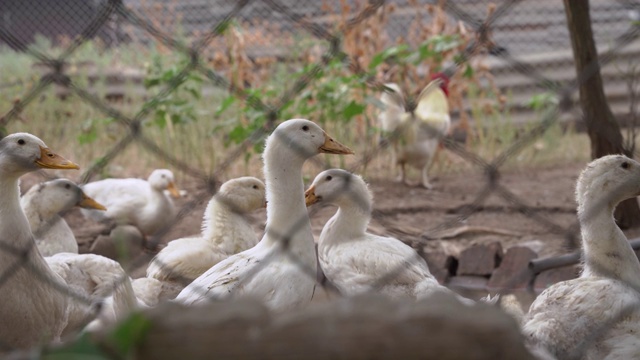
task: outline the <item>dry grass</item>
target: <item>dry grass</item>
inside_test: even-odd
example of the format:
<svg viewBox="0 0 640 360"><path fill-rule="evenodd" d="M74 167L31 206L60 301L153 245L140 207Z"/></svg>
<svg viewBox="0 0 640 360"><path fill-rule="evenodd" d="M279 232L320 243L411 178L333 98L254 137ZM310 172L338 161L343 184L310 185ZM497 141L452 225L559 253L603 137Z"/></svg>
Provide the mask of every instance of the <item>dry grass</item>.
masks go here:
<svg viewBox="0 0 640 360"><path fill-rule="evenodd" d="M226 78L233 87L241 91L252 88L264 89L263 102L278 103L278 97L296 80L290 76L309 64L318 63L329 44L324 40L313 39L306 31L285 32L279 24L237 21L231 24L224 36L213 38L201 52L202 61ZM476 37L463 24L451 21L439 5L419 5L412 1L414 17L407 25L407 36L392 40L385 30L389 15L398 10L394 4L386 5L373 16L350 28L345 25L351 17L364 9L366 2L360 1L353 9L343 2L338 12L327 16L326 21L335 24L334 30L344 32L343 49L351 60L351 67L335 70L331 77L348 74L356 68L367 69L374 56L389 47L404 44L413 49L434 36L456 36L459 40L456 46L442 51L439 56L428 58L418 66L408 63L386 63L376 68L373 80L379 83L391 81L399 83L407 93L415 95L429 80L429 74L453 62ZM28 131L40 136L53 148L80 163L85 169L109 152L129 130L73 94L61 101L51 86L33 101L6 127L9 132ZM216 110L228 93L225 89L205 93L201 100L193 102L199 120L161 128L149 123L144 126L144 134L161 148L180 161L205 172L213 172L236 146L226 147L228 131L236 124L248 124L246 113L233 110L216 115ZM459 111L470 105L474 122L469 126L467 113L461 110L458 125L470 134L467 149L487 159L491 159L506 149L522 132L510 123L507 100L495 88L489 69L482 67L483 54L477 54L469 65L474 69L472 76L464 78L462 70L457 72L451 81L451 109ZM129 28L134 43L110 50L97 41L87 42L69 59L72 64L88 62L97 73L115 68L145 70L154 57L161 58L164 66L175 66L184 57L157 41L143 47L139 31ZM533 166L574 161L582 156L588 143L583 136L553 128L541 138L510 159L507 166ZM378 109L370 104L363 114L357 116L349 124L334 118L323 122L327 131L362 155L376 150L378 134L372 130ZM35 69L33 60L3 48L0 55L13 75L4 74L0 80L6 82L21 80L22 84L0 92L0 113L4 114L37 83L40 73ZM134 143L119 154L103 171L103 176L145 176L154 168L172 166L139 144ZM138 12L151 20L152 24L189 45L203 34L180 35L180 14L174 15L176 2L164 6L143 2ZM108 105L128 116L135 116L147 99L136 85L124 83L122 87L125 98ZM260 160L258 156L242 156L224 173L227 178L248 174L259 174ZM453 155L441 155L434 166L434 174L464 171L472 167ZM357 102L366 103L380 95L375 88L353 88L346 93ZM365 171L371 174L388 172L388 153L382 150ZM89 87L87 74L72 65L68 70L75 84ZM108 88L104 78L89 86L99 98L104 99ZM67 42L63 41L61 47L43 43L39 45L48 54L58 54ZM326 158L334 166L350 166L356 158L338 160ZM97 136L93 141L82 143L77 140L94 132ZM311 166L306 176L312 177L317 169ZM247 105L241 102L233 105L239 109ZM494 10L490 5L487 15Z"/></svg>

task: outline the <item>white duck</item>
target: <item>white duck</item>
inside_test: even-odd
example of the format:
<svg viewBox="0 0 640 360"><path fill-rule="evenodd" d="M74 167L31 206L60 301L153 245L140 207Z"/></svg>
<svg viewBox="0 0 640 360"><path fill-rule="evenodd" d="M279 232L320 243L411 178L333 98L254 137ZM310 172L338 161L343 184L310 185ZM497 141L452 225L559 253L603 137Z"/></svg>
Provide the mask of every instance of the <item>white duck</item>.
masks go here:
<svg viewBox="0 0 640 360"><path fill-rule="evenodd" d="M414 249L395 238L379 236L365 232L371 219L372 203L372 195L363 179L342 169L330 169L319 173L305 194L307 206L320 202L338 206L338 211L324 226L318 242L318 257L320 265L327 279L344 295L351 296L371 291L382 293L394 298L419 299L437 292L452 292L439 284L430 272L426 262ZM473 304L472 300L460 298L464 303Z"/></svg>
<svg viewBox="0 0 640 360"><path fill-rule="evenodd" d="M195 280L180 293L176 300L186 304L196 304L213 299L231 296L255 296L260 298L271 308L281 310L307 305L312 298L315 285L316 263L315 248L309 220L304 201L304 186L302 178L302 166L306 160L319 153L340 154L353 154L351 150L331 138L317 125L309 120L293 119L281 123L268 138L263 156L267 198L267 220L265 234L262 239L255 247L231 256L217 264Z"/></svg>
<svg viewBox="0 0 640 360"><path fill-rule="evenodd" d="M45 260L37 249L28 221L20 206L18 181L20 176L39 168L60 169L78 169L77 165L52 152L40 139L28 133L17 133L5 137L0 142L0 273L2 279L0 297L0 340L3 345L23 348L59 339L63 336L80 330L95 317L96 306L102 303L106 296L113 294L112 299L106 299L113 307L99 311L105 322L123 314L136 304L131 285L128 281L121 282L120 278L126 275L116 262L94 255L58 254Z"/></svg>
<svg viewBox="0 0 640 360"><path fill-rule="evenodd" d="M412 111L406 111L405 106L405 101L398 85L392 83L384 85L394 91L382 93L380 100L384 106L378 117L382 130L388 132L396 132L390 137L393 145L392 152L392 162L400 166L400 174L397 180L406 183L405 165L410 165L422 170L422 186L426 188L432 188L428 175L428 171L436 152L441 139L448 133L451 124L448 101L448 85L449 79L444 73L437 73L432 76L433 80L419 94L416 108Z"/></svg>
<svg viewBox="0 0 640 360"><path fill-rule="evenodd" d="M73 182L67 179L57 179L32 186L21 198L21 206L28 220L36 241L38 249L43 256L50 256L60 252L78 253L78 246L74 234L68 224L60 215L75 206L100 210L107 210L103 206L88 196Z"/></svg>
<svg viewBox="0 0 640 360"><path fill-rule="evenodd" d="M202 234L197 237L184 238L171 241L168 245L157 254L147 269L147 276L160 280L192 281L217 263L231 255L248 249L256 245L258 241L255 231L247 218L247 214L259 208L264 208L266 204L264 182L254 177L240 177L224 183L210 201L205 211L202 226Z"/></svg>
<svg viewBox="0 0 640 360"><path fill-rule="evenodd" d="M144 235L153 235L173 222L176 215L176 210L172 201L163 191L168 190L173 197L177 198L181 196L175 184L173 173L167 169L157 169L152 172L147 180L133 178L119 179L106 179L89 183L82 186L84 192L107 208L107 212L101 212L81 209L84 215L95 220L100 221L107 219L112 219L118 224L129 224L138 227Z"/></svg>
<svg viewBox="0 0 640 360"><path fill-rule="evenodd" d="M640 195L640 163L621 155L610 155L592 161L581 174L577 182L576 195L578 206L578 217L581 228L584 266L579 278L554 284L536 298L524 320L523 331L533 348L543 348L559 359L640 359L640 264L626 237L614 222L613 211L621 201Z"/></svg>

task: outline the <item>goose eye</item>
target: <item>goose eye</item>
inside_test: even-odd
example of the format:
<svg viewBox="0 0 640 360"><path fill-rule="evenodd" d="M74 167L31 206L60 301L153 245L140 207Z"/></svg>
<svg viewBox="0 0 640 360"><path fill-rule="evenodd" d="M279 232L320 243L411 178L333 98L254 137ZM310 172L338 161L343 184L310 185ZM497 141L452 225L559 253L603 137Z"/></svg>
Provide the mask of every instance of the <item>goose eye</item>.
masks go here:
<svg viewBox="0 0 640 360"><path fill-rule="evenodd" d="M16 142L20 145L24 145L26 142L24 141L26 140L20 139Z"/></svg>
<svg viewBox="0 0 640 360"><path fill-rule="evenodd" d="M258 189L258 186L257 185L253 185L252 188L254 189Z"/></svg>
<svg viewBox="0 0 640 360"><path fill-rule="evenodd" d="M621 168L626 169L627 169L631 166L630 165L629 163L625 161L626 162L621 163Z"/></svg>
<svg viewBox="0 0 640 360"><path fill-rule="evenodd" d="M65 189L70 189L70 184L65 184Z"/></svg>
<svg viewBox="0 0 640 360"><path fill-rule="evenodd" d="M330 175L329 174L326 178L326 181L328 181L332 180L332 176Z"/></svg>
<svg viewBox="0 0 640 360"><path fill-rule="evenodd" d="M307 131L309 130L309 127L306 125L305 124L302 128L302 130L306 132Z"/></svg>

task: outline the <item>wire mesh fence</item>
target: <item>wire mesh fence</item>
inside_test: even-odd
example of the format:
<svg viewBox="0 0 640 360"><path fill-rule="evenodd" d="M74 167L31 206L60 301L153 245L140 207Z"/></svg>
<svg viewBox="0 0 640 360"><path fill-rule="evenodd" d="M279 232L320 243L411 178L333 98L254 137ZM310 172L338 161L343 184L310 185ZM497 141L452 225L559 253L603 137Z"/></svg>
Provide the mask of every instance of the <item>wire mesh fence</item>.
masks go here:
<svg viewBox="0 0 640 360"><path fill-rule="evenodd" d="M451 78L449 101L456 130L441 139L445 150L484 172L484 184L455 218L422 230L424 235L453 228L480 210L490 196L499 196L521 213L576 244L577 226L566 227L538 214L535 208L501 182L501 168L568 116L583 118L580 110L573 102L579 88L603 68L604 78L616 84L609 96L620 104L627 104L634 85L624 84L636 69L633 60L637 43L637 5L631 2L593 1L591 11L595 37L601 49L601 58L587 65L585 71L574 77L569 37L562 3L507 1L498 4L461 1L426 2L418 1L321 2L247 1L216 3L187 2L181 3L107 0L86 3L68 1L51 9L39 2L6 2L1 5L0 41L37 64L28 78L2 77L0 87L18 98L4 97L11 104L0 121L4 132L23 119L27 110L36 109L53 94L54 101L73 101L89 109L92 118L107 118L99 125L86 121L79 135L91 146L102 131L113 138L107 150L91 149L96 160L82 174L82 183L89 182L135 145L200 184L192 200L183 205L175 219L161 232L148 237L146 246L155 250L171 227L214 196L226 172L262 144L282 120L299 114L320 115L315 121L340 133L381 139L360 149L346 168L353 173L363 172L375 160L395 146L403 132L380 133L372 122L380 106L367 111L362 104L390 90L384 83L398 82L403 89L419 90L430 80L429 74L439 71ZM337 295L345 291L331 282L316 284L317 266L309 225L310 214L295 212L277 226L268 221L263 242L245 255L213 268L195 282L186 278L178 282L189 290L177 299L192 303L248 294L261 295L277 308L302 306L312 299L316 286L324 286ZM78 324L85 325L103 309L104 293L101 299L77 293L58 279L36 253L35 242L2 241L0 287L15 289L25 280L44 285L56 294L51 299L70 298L86 307ZM491 108L513 101L521 111L511 120L523 128L500 151L483 157L456 138L459 132L468 137L469 122L478 121L465 96L464 80L492 90ZM217 110L208 137L230 146L204 171L203 160L190 161L178 155L155 137L156 129L179 134L185 118L201 116L188 103L202 100L216 102ZM158 56L147 65L148 73L118 67L113 81L92 63L83 71L83 49L97 53L94 43L102 41L104 48L138 50L153 48ZM378 292L424 259L415 254L389 265L389 270L368 285L371 292ZM331 162L310 157L314 154L283 130L272 135L275 140L293 147L296 161L309 159L318 168L328 168ZM537 119L522 103L532 92L548 94ZM365 214L385 225L390 223L381 212L371 209L370 199L355 198ZM114 295L130 288L129 275L116 273L110 283ZM285 292L277 283L265 290L279 263L288 282ZM38 31L56 43L55 52L38 45ZM24 343L18 339L0 339L3 350L10 351ZM269 194L268 218L278 217L274 203L278 196ZM405 103L410 113L415 111L417 98L410 90ZM130 270L148 265L148 257L141 256L130 263ZM579 358L594 341L584 341L572 356ZM607 323L587 336L591 340L610 330ZM338 116L353 120L342 124L326 118ZM338 71L342 74L338 83L325 81ZM322 108L339 101L343 101L335 112ZM356 87L358 101L344 101ZM291 186L303 197L299 178ZM52 136L60 133L56 124L48 125ZM512 100L505 99L504 89L513 89ZM267 175L267 193L276 187ZM121 51L117 63L127 64ZM224 117L240 119L231 124Z"/></svg>

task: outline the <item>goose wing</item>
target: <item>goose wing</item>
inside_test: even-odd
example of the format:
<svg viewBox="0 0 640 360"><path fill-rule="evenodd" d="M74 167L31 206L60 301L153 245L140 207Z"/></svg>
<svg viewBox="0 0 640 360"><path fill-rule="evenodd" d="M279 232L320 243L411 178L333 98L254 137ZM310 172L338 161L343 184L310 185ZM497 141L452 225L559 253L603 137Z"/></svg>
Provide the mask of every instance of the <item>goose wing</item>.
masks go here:
<svg viewBox="0 0 640 360"><path fill-rule="evenodd" d="M416 117L422 125L426 125L435 130L439 136L443 136L448 132L450 125L450 114L447 96L440 87L441 80L437 79L429 83L421 92L418 97L416 108L414 112Z"/></svg>
<svg viewBox="0 0 640 360"><path fill-rule="evenodd" d="M380 98L383 108L378 115L378 122L383 131L391 132L395 130L401 122L401 118L405 111L405 106L402 92L397 84L390 83L384 85L391 90L386 90L381 94Z"/></svg>
<svg viewBox="0 0 640 360"><path fill-rule="evenodd" d="M352 294L376 289L395 289L413 294L416 285L426 279L432 281L437 287L437 282L430 273L426 263L413 249L396 239L367 234L365 238L328 247L326 251L320 246L321 264L328 279L348 294Z"/></svg>
<svg viewBox="0 0 640 360"><path fill-rule="evenodd" d="M571 280L555 284L540 294L532 304L529 311L524 320L523 333L533 345L544 347L558 358L582 358L587 351L594 351L598 348L596 340L602 339L606 334L631 315L635 309L640 308L640 294L622 282L606 278L594 278L590 277Z"/></svg>

